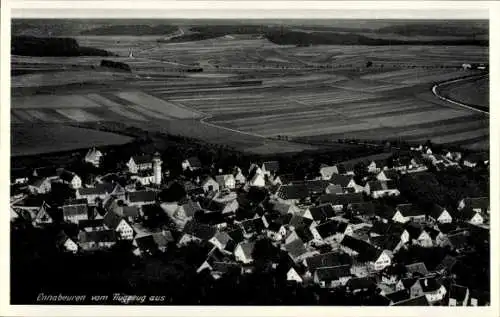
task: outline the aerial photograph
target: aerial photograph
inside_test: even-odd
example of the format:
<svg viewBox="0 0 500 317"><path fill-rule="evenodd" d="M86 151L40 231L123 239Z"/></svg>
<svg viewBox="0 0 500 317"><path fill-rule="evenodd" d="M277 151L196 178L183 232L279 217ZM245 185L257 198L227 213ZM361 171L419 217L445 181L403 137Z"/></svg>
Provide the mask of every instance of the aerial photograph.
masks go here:
<svg viewBox="0 0 500 317"><path fill-rule="evenodd" d="M11 22L10 189L10 305L68 305L385 306L490 306L489 20L305 19L111 19L13 18Z"/></svg>

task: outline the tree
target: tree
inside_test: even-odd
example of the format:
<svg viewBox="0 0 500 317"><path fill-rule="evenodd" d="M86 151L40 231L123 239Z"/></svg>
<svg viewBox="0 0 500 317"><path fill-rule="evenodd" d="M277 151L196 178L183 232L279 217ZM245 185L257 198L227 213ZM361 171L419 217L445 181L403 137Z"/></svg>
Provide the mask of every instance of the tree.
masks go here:
<svg viewBox="0 0 500 317"><path fill-rule="evenodd" d="M366 67L369 68L373 65L373 62L372 61L368 61L366 64Z"/></svg>

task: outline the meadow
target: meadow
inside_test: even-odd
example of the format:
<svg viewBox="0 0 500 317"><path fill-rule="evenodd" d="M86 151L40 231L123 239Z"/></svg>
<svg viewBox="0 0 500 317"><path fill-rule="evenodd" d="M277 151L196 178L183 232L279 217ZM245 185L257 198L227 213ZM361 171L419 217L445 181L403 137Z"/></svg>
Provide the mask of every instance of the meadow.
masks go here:
<svg viewBox="0 0 500 317"><path fill-rule="evenodd" d="M341 138L356 138L362 140L387 140L399 138L419 142L429 139L437 143L460 145L475 149L488 149L489 123L488 116L438 100L429 92L433 84L451 79L474 75L478 72L460 70L461 63L488 62L488 47L464 46L355 46L323 45L304 47L274 44L259 36L239 34L206 40L178 43L158 42L159 36L77 36L78 41L85 45L107 50L121 56L112 59L130 64L132 76L98 69L99 59L94 57L53 58L13 56L12 64L14 68L30 67L43 73L19 78L13 77L14 88L42 86L46 83L59 84L84 82L92 79L103 84L115 82L113 89L100 88L95 90L61 89L50 95L13 96L12 100L11 119L13 127L36 123L57 123L118 121L144 128L195 137L214 143L225 143L246 151L264 153L295 151L316 148L302 143L321 139L335 141ZM449 91L459 98L466 98L474 88L488 86L485 82L465 82ZM87 67L93 65L94 69L84 71L52 72L43 71L57 64L75 67ZM261 84L233 84L246 79L260 80ZM189 73L184 70L191 67L203 67L202 73ZM474 97L482 103L487 101L483 98ZM128 56L131 48L134 56Z"/></svg>

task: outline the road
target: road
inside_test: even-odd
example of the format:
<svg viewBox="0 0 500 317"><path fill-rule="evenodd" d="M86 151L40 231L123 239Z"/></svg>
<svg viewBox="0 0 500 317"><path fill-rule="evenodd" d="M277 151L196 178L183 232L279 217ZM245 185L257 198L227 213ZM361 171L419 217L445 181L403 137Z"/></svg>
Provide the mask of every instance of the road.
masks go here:
<svg viewBox="0 0 500 317"><path fill-rule="evenodd" d="M488 111L481 110L466 104L447 98L439 94L437 90L438 90L439 86L441 86L445 84L450 84L462 81L470 80L471 78L475 77L478 79L484 78L484 77L488 76L487 74L485 75L475 76L471 76L463 78L453 80L440 83L433 86L432 89L433 94L440 99L461 107L477 112L478 112L489 115Z"/></svg>

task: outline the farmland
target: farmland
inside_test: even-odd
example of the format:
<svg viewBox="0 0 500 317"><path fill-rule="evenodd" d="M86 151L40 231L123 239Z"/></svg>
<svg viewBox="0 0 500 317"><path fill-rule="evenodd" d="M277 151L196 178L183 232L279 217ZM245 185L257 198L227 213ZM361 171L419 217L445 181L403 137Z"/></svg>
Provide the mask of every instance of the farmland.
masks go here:
<svg viewBox="0 0 500 317"><path fill-rule="evenodd" d="M437 143L460 145L475 149L488 149L489 121L487 116L442 101L431 94L429 89L435 83L479 73L459 69L462 63L488 63L488 48L478 46L401 46L320 45L303 47L275 44L260 36L248 34L235 34L206 40L172 43L159 36L114 36L80 35L75 37L82 46L93 47L117 54L112 60L127 63L132 68L132 75L99 69L99 57L33 57L13 56L12 69L27 69L36 73L13 77L13 93L11 115L13 130L33 124L47 123L102 122L113 121L126 123L148 130L155 130L202 139L214 143L224 143L246 151L261 153L296 151L316 148L303 141L328 140L336 147L335 141L344 138L378 141L400 138L417 142L431 139ZM465 82L448 92L459 99L475 98L475 102L484 103L485 99L466 92L485 83ZM42 87L49 84L55 88L48 94L23 95L21 88ZM185 70L201 66L204 72L190 73ZM242 80L259 80L262 84L243 84ZM96 83L106 84L95 89L89 84ZM56 67L66 67L59 73ZM131 49L134 57L128 57Z"/></svg>

